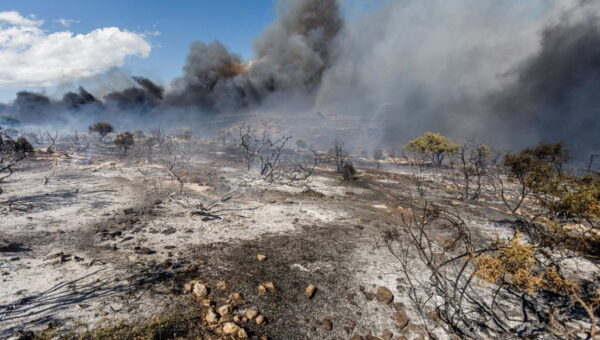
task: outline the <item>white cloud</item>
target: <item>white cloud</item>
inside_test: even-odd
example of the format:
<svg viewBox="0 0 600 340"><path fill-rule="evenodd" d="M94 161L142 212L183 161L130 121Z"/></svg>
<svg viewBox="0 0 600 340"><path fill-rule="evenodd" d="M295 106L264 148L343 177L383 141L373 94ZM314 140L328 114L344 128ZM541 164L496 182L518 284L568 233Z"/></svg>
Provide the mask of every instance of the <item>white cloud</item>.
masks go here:
<svg viewBox="0 0 600 340"><path fill-rule="evenodd" d="M127 57L132 56L147 57L151 50L151 45L146 39L145 35L124 30L114 27L100 28L85 34L74 34L69 31L48 33L41 28L43 21L21 16L18 12L0 12L0 88L7 88L25 86L52 86L99 74L111 68L121 66L125 63Z"/></svg>
<svg viewBox="0 0 600 340"><path fill-rule="evenodd" d="M61 18L56 21L66 28L68 28L73 24L77 24L81 22L79 20L67 19Z"/></svg>

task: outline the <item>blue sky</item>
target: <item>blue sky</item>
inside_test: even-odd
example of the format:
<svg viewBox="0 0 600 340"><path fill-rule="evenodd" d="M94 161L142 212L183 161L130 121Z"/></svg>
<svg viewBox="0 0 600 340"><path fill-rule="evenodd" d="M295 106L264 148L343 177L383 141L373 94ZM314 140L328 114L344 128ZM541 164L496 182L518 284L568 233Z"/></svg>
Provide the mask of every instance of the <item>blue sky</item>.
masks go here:
<svg viewBox="0 0 600 340"><path fill-rule="evenodd" d="M241 54L246 60L253 56L253 41L275 17L275 6L272 0L204 0L186 1L110 0L98 1L66 0L3 0L0 4L0 11L17 11L23 16L35 15L37 19L45 21L41 28L48 33L68 30L76 34L85 34L98 28L115 26L123 30L149 34L147 39L152 44L152 50L148 58L128 57L124 68L127 72L146 75L166 82L180 74L190 43L197 40L208 41L218 39L235 52ZM10 100L18 89L0 89L0 101ZM75 20L68 29L59 23L59 19ZM156 37L149 33L156 31L161 32Z"/></svg>

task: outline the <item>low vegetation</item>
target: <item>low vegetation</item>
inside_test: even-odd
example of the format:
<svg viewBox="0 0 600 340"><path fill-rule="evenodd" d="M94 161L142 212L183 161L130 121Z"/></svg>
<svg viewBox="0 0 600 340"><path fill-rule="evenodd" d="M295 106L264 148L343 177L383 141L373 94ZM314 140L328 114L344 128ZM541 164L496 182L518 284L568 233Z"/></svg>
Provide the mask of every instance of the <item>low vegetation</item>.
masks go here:
<svg viewBox="0 0 600 340"><path fill-rule="evenodd" d="M408 143L405 148L409 151L423 154L428 156L432 164L437 167L441 166L446 156L457 153L459 149L459 145L449 140L448 138L436 133L430 132L426 132L424 135L413 140Z"/></svg>

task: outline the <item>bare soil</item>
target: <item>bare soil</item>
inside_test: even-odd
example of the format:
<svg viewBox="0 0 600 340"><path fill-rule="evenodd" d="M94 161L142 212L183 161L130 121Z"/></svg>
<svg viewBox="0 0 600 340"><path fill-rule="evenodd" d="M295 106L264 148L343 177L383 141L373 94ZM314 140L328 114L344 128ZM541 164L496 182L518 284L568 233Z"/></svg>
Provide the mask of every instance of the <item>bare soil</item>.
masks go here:
<svg viewBox="0 0 600 340"><path fill-rule="evenodd" d="M194 278L214 285L225 280L230 290L241 293L248 307L256 308L267 320L266 325L247 325L249 335L267 335L271 339L347 339L356 334L380 336L387 330L396 337L418 338L422 336L416 323L402 328L394 317L398 307L412 315L405 296L406 288L398 272L398 264L381 242L382 232L400 223L400 218L417 198L413 185L402 168L366 174L366 168L359 166L360 177L353 181L344 181L325 165L308 182L292 186L249 179L243 165L235 154L215 145L207 144L203 153L175 170L184 180L183 196L178 194L178 185L162 167L136 158L84 155L39 155L20 165L17 172L4 184L0 216L0 338L16 337L19 330L39 330L51 323L67 328L80 323L92 327L107 320L137 321L182 310L191 303L182 286ZM483 240L513 234L506 222L511 219L498 202L491 199L473 203L457 202L451 189L430 181L428 189L435 204L459 211L469 224L478 228L475 237ZM378 302L373 295L380 285L390 289L397 305ZM276 293L258 295L257 286L268 281L274 282ZM303 291L311 283L318 288L313 299L306 298ZM196 213L214 202L217 206L209 213ZM264 263L257 260L257 254L267 255ZM323 326L324 318L331 322L332 329Z"/></svg>

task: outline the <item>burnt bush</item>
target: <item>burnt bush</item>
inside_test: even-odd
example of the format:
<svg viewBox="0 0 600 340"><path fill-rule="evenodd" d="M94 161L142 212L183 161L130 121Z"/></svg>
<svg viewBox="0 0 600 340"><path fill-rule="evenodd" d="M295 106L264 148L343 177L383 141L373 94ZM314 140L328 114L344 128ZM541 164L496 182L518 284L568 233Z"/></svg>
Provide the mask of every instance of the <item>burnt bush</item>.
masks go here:
<svg viewBox="0 0 600 340"><path fill-rule="evenodd" d="M98 133L102 139L107 135L110 133L114 132L114 128L110 123L106 122L97 122L96 124L90 125L88 129L90 133Z"/></svg>
<svg viewBox="0 0 600 340"><path fill-rule="evenodd" d="M352 163L348 162L347 162L342 165L341 169L341 173L344 180L352 180L356 179L356 176L357 172L355 168Z"/></svg>
<svg viewBox="0 0 600 340"><path fill-rule="evenodd" d="M119 134L118 134L114 140L113 143L119 150L126 154L129 149L135 144L134 136L133 133L129 132L123 132Z"/></svg>

